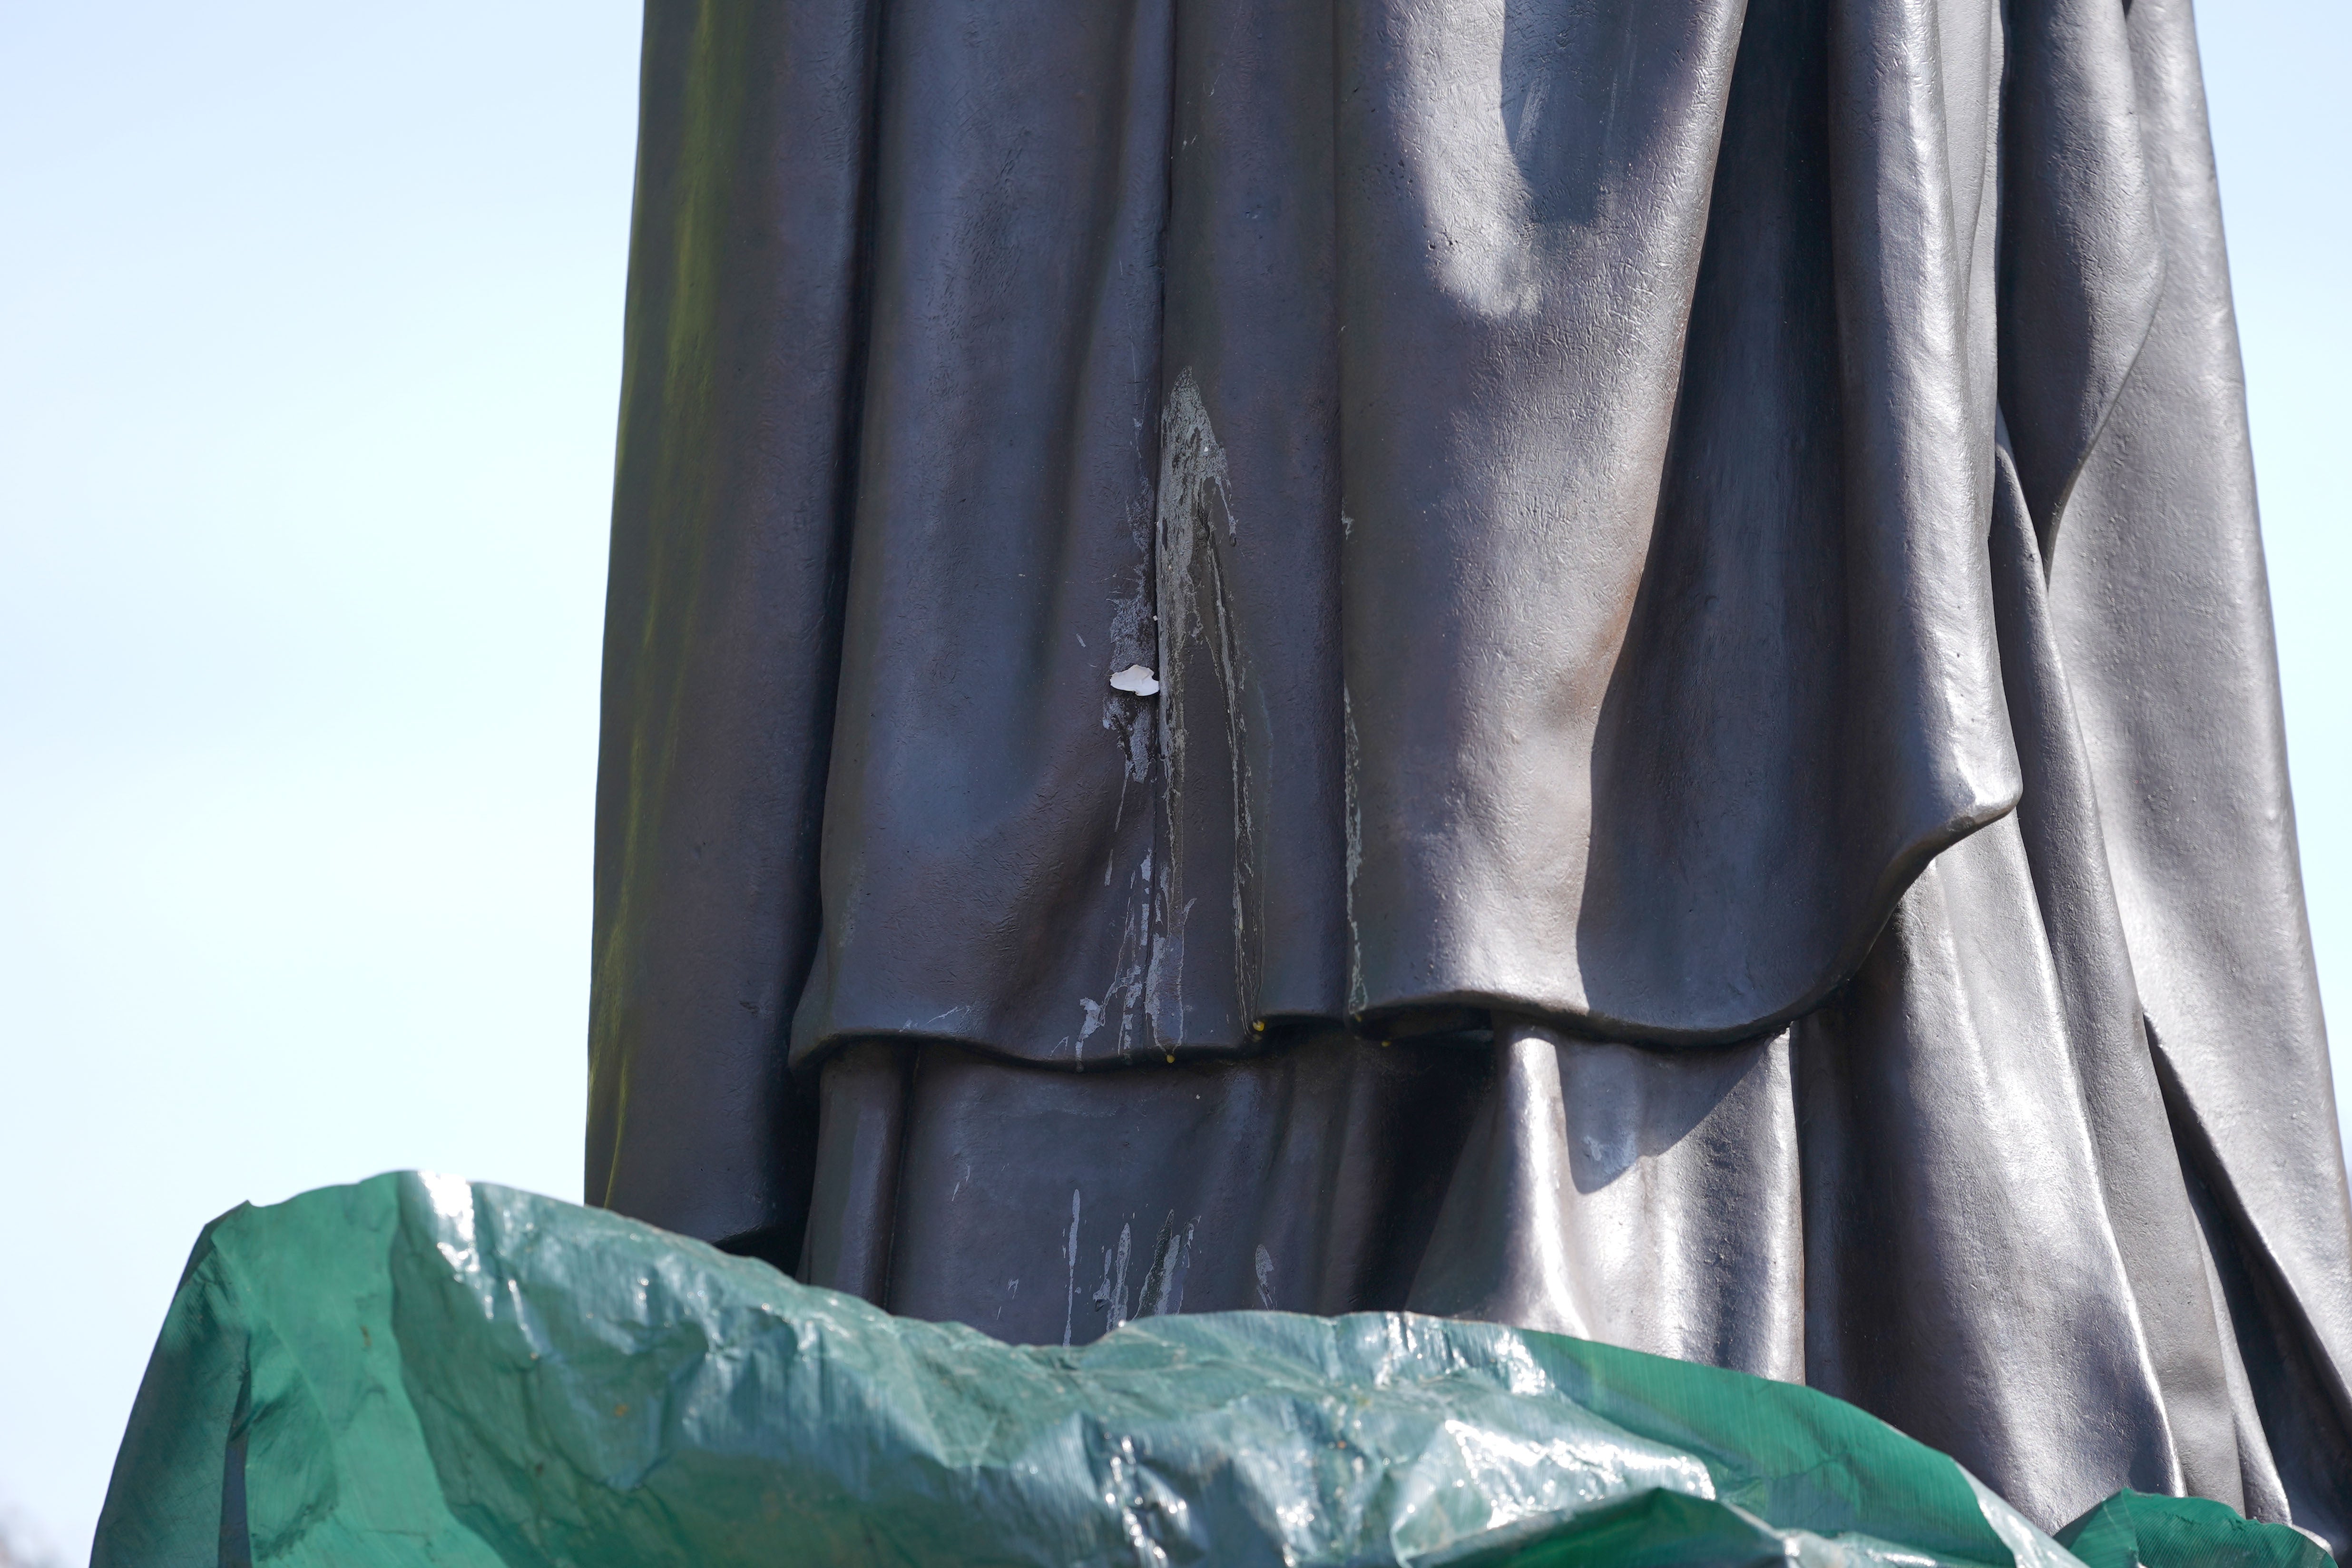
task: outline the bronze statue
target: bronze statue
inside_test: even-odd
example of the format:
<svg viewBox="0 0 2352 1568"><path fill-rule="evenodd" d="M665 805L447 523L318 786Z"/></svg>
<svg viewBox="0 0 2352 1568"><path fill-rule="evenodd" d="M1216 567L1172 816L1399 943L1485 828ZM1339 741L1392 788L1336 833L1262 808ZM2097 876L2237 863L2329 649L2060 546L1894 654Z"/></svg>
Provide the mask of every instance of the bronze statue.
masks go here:
<svg viewBox="0 0 2352 1568"><path fill-rule="evenodd" d="M1949 1452L2046 1527L2120 1488L2204 1494L2352 1547L2352 1227L2304 912L2218 204L2187 0L650 0L609 614L596 891L589 1197L916 1316L961 1320L1015 1341L1083 1341L1154 1311L1406 1308L1538 1326L1813 1384Z"/></svg>

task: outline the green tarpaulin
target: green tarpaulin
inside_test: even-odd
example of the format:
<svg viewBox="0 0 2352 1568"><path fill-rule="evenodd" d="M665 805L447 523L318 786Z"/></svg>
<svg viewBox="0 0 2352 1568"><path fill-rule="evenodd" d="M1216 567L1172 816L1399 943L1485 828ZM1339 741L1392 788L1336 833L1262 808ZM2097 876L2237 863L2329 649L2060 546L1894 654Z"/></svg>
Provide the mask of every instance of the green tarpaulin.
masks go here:
<svg viewBox="0 0 2352 1568"><path fill-rule="evenodd" d="M1449 1564L1452 1568L1761 1563L2323 1568L2326 1556L2292 1530L2247 1523L2226 1508L2120 1494L2075 1525L2071 1555L1943 1458L1840 1401L1798 1387L1547 1334L1405 1315L1220 1314L1146 1319L1081 1349L1008 1347L964 1327L913 1321L611 1214L457 1179L399 1173L228 1215L205 1231L170 1310L130 1424L98 1536L95 1568L207 1563L410 1568L436 1565L852 1564Z"/></svg>

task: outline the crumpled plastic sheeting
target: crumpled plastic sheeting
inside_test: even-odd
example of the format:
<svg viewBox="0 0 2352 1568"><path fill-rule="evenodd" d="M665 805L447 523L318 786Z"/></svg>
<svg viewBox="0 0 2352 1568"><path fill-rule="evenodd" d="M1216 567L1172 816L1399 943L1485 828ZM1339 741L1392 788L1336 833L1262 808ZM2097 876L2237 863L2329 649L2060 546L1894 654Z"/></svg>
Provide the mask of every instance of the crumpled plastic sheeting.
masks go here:
<svg viewBox="0 0 2352 1568"><path fill-rule="evenodd" d="M205 1229L181 1282L133 1411L100 1526L93 1568L173 1563L635 1567L646 1563L845 1564L1445 1564L1448 1568L1765 1563L2076 1568L2079 1563L1945 1458L1836 1399L1787 1384L1547 1334L1407 1315L1222 1314L1146 1319L1081 1349L1010 1347L962 1326L912 1321L610 1213L450 1178L402 1173L227 1215ZM2237 1521L2262 1568L2305 1568L2275 1542L2294 1532ZM2086 1546L2115 1538L2143 1555L2161 1528L2104 1523L2082 1521ZM2172 1506L2126 1494L2103 1509Z"/></svg>
<svg viewBox="0 0 2352 1568"><path fill-rule="evenodd" d="M2064 1528L2059 1538L2090 1568L2158 1568L2161 1565L2226 1564L2231 1568L2333 1568L2334 1560L2324 1547L2292 1529L2249 1521L2226 1505L2206 1500L2152 1496L2126 1489L2101 1503Z"/></svg>

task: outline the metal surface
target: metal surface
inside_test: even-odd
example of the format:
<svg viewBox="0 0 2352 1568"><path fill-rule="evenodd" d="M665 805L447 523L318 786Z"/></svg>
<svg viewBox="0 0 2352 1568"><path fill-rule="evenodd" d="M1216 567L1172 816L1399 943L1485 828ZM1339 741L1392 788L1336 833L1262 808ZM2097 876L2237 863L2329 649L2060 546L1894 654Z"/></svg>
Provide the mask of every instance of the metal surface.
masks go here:
<svg viewBox="0 0 2352 1568"><path fill-rule="evenodd" d="M605 672L588 1194L918 1314L1049 1342L1159 1309L1416 1306L1549 1327L1816 1384L1948 1450L2047 1526L2121 1487L2200 1493L2352 1543L2352 1231L2300 892L2233 329L2189 13L2182 0L1664 0L652 3Z"/></svg>

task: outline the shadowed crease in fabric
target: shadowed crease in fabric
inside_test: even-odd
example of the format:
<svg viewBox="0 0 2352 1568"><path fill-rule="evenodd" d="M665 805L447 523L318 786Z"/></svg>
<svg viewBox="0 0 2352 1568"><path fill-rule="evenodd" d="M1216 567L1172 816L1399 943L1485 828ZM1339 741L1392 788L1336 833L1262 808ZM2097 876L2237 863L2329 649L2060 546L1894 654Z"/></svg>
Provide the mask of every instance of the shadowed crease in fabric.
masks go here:
<svg viewBox="0 0 2352 1568"><path fill-rule="evenodd" d="M1556 1329L1818 1385L1948 1451L2048 1528L2121 1488L2202 1495L2352 1544L2352 1231L2300 892L2219 210L2186 0L1317 0L651 3L609 613L598 848L589 1194L908 1313L1058 1344L1163 1310L1416 1308Z"/></svg>

